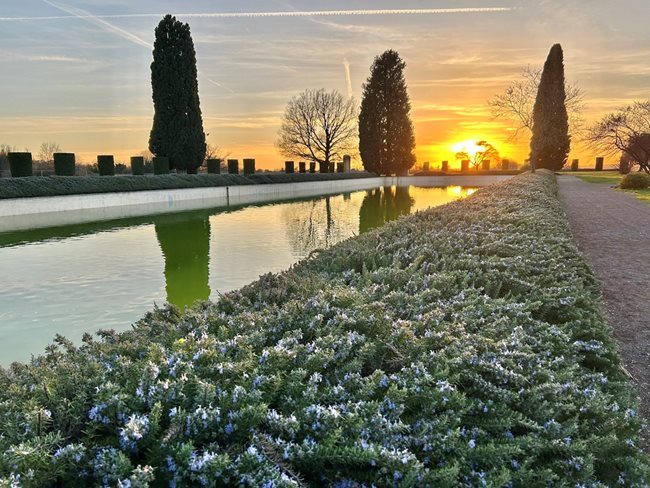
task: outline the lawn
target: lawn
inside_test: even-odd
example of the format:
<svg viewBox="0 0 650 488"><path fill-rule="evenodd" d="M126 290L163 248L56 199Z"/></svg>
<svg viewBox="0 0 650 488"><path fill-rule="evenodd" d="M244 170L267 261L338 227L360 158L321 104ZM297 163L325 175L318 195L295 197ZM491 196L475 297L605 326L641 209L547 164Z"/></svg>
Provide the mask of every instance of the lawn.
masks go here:
<svg viewBox="0 0 650 488"><path fill-rule="evenodd" d="M61 338L32 363L0 370L0 487L9 486L19 477L22 486L255 486L278 487L325 486L345 487L480 486L648 486L647 458L638 446L640 423L633 392L620 368L615 343L602 315L599 291L593 273L575 245L557 195L555 175L543 170L483 189L464 200L406 217L317 253L281 274L267 274L252 284L181 314L174 308L155 309L126 333L105 332L78 347Z"/></svg>

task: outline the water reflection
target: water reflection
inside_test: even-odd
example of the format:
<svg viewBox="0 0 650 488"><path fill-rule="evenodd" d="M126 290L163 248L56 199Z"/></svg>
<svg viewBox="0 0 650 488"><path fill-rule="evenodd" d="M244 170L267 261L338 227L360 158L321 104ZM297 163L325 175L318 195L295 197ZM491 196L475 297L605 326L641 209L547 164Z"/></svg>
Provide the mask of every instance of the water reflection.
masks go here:
<svg viewBox="0 0 650 488"><path fill-rule="evenodd" d="M401 216L410 214L415 200L410 196L410 187L391 187L387 186L385 187L367 191L360 208L359 215L359 232L363 233L379 227L390 221L394 220Z"/></svg>
<svg viewBox="0 0 650 488"><path fill-rule="evenodd" d="M164 219L157 219L155 223L155 232L165 260L165 274L167 302L177 306L183 310L200 300L206 300L210 297L209 272L210 223L207 217L189 219L185 216L178 218L169 216Z"/></svg>

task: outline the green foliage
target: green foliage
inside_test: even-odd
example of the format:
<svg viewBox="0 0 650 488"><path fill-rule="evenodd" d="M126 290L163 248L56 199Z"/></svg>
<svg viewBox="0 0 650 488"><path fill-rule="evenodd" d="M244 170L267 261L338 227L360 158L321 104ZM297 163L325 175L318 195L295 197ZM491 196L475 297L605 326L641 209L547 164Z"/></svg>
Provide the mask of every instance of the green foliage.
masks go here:
<svg viewBox="0 0 650 488"><path fill-rule="evenodd" d="M630 173L624 176L621 180L620 184L620 188L625 189L645 189L650 187L650 175L646 173L642 172L636 172L634 173Z"/></svg>
<svg viewBox="0 0 650 488"><path fill-rule="evenodd" d="M111 155L98 155L97 158L97 163L98 171L100 176L115 176L115 168L114 157Z"/></svg>
<svg viewBox="0 0 650 488"><path fill-rule="evenodd" d="M256 170L255 167L255 159L244 159L243 162L243 167L244 175L247 175L246 176L255 174Z"/></svg>
<svg viewBox="0 0 650 488"><path fill-rule="evenodd" d="M533 121L530 159L537 169L544 168L556 171L560 171L567 161L570 148L570 141L566 98L563 53L561 45L556 43L551 49L544 66L533 111Z"/></svg>
<svg viewBox="0 0 650 488"><path fill-rule="evenodd" d="M227 161L228 169L228 173L231 174L239 174L239 164L238 160L234 159L230 159Z"/></svg>
<svg viewBox="0 0 650 488"><path fill-rule="evenodd" d="M288 183L356 178L365 178L374 176L366 173L333 174L329 175L311 174L299 175L301 174L287 175L280 173L257 173L247 177L236 175L194 175L172 174L137 176L111 177L61 177L53 176L49 177L9 178L0 178L0 199L36 197L64 195L141 191L242 185L276 183Z"/></svg>
<svg viewBox="0 0 650 488"><path fill-rule="evenodd" d="M288 174L292 174L295 172L294 161L285 161L285 173Z"/></svg>
<svg viewBox="0 0 650 488"><path fill-rule="evenodd" d="M632 394L619 367L615 346L598 304L596 280L575 245L557 197L554 174L540 170L479 191L467 199L406 217L325 250L280 274L263 276L256 282L182 314L174 307L155 309L126 333L101 332L99 340L86 336L81 347L59 337L43 356L0 372L0 487L20 478L22 486L314 486L618 486L647 486L648 461L638 445L640 423Z"/></svg>
<svg viewBox="0 0 650 488"><path fill-rule="evenodd" d="M131 170L131 174L135 176L140 176L145 174L145 170L144 157L142 156L135 156L130 158Z"/></svg>
<svg viewBox="0 0 650 488"><path fill-rule="evenodd" d="M195 49L188 24L178 21L172 15L166 15L160 22L156 29L151 74L154 108L154 119L149 141L149 149L155 156L168 157L171 168L194 174L203 163L206 152L206 143L199 100Z"/></svg>
<svg viewBox="0 0 650 488"><path fill-rule="evenodd" d="M415 163L416 159L413 152L415 148L415 138L410 115L411 106L403 71L406 65L397 52L389 50L374 59L370 76L364 86L359 121L359 149L364 167L367 171L382 175L405 174Z"/></svg>
<svg viewBox="0 0 650 488"><path fill-rule="evenodd" d="M221 159L207 159L206 163L207 165L207 170L209 174L220 174L221 172Z"/></svg>
<svg viewBox="0 0 650 488"><path fill-rule="evenodd" d="M75 166L76 162L74 153L54 153L53 155L55 175L60 176L75 176Z"/></svg>
<svg viewBox="0 0 650 488"><path fill-rule="evenodd" d="M23 177L32 177L32 155L28 152L10 152L6 155L9 162L12 177L16 178Z"/></svg>
<svg viewBox="0 0 650 488"><path fill-rule="evenodd" d="M168 157L154 156L153 159L153 167L155 175L165 175L170 173L170 162Z"/></svg>

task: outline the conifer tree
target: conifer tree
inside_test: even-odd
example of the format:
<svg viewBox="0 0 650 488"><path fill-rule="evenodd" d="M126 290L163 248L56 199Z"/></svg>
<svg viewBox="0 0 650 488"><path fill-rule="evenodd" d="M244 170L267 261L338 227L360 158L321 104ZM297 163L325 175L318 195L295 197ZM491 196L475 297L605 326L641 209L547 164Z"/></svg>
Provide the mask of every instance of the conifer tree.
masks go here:
<svg viewBox="0 0 650 488"><path fill-rule="evenodd" d="M154 109L155 113L149 143L149 150L156 156L169 158L171 168L186 171L194 174L203 163L206 151L206 144L198 93L196 56L189 25L176 20L174 16L168 15L161 20L155 31L155 41L151 69Z"/></svg>
<svg viewBox="0 0 650 488"><path fill-rule="evenodd" d="M379 174L403 174L414 165L416 159L413 153L415 142L413 127L410 117L410 102L404 75L405 63L396 51L388 50L374 60L370 76L364 86L363 96L359 118L359 148L364 167L367 171Z"/></svg>
<svg viewBox="0 0 650 488"><path fill-rule="evenodd" d="M545 168L556 171L562 169L568 158L570 147L570 140L567 114L563 54L560 44L555 44L551 49L544 66L534 107L530 159L535 168Z"/></svg>

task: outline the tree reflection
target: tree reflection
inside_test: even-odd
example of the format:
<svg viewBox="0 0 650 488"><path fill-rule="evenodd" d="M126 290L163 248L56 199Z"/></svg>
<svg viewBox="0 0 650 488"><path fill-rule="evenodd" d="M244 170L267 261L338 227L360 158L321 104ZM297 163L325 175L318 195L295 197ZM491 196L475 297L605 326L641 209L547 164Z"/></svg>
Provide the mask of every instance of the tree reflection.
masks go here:
<svg viewBox="0 0 650 488"><path fill-rule="evenodd" d="M208 217L193 218L186 216L180 218L168 217L156 220L155 229L159 244L165 259L165 270L167 301L183 310L192 305L197 301L208 300L211 292L209 284L209 263L210 225Z"/></svg>
<svg viewBox="0 0 650 488"><path fill-rule="evenodd" d="M415 200L410 196L410 190L408 186L387 187L368 191L362 202L359 213L359 232L364 233L381 226L388 222L396 219L401 216L410 214Z"/></svg>

